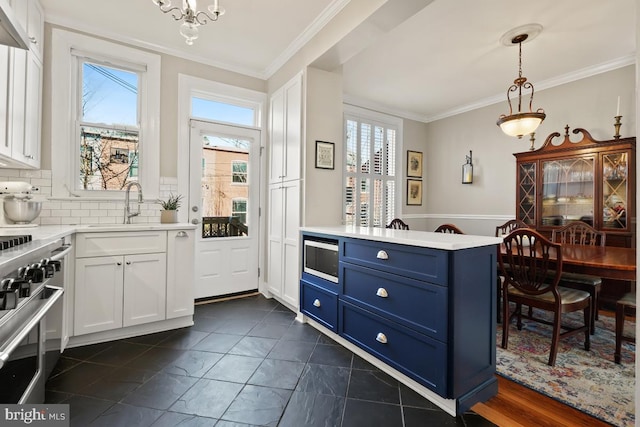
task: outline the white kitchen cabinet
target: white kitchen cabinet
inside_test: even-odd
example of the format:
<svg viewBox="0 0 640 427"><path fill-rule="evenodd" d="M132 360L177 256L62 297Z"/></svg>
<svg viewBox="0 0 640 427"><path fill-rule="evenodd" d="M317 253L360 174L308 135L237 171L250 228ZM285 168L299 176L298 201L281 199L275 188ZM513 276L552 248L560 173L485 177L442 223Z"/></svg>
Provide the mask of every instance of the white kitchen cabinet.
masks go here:
<svg viewBox="0 0 640 427"><path fill-rule="evenodd" d="M74 328L74 335L79 335L123 327L123 306L124 276L123 257L118 256L110 257L76 258L75 281Z"/></svg>
<svg viewBox="0 0 640 427"><path fill-rule="evenodd" d="M274 296L281 299L292 307L297 309L299 305L299 268L300 264L299 243L300 203L300 180L270 185L269 190L268 244L268 291Z"/></svg>
<svg viewBox="0 0 640 427"><path fill-rule="evenodd" d="M98 233L79 233L76 237L75 289L74 318L74 336L164 320L166 316L167 258L167 231L153 231Z"/></svg>
<svg viewBox="0 0 640 427"><path fill-rule="evenodd" d="M43 54L44 12L37 0L13 0L11 5L19 23L24 27L30 39L30 50L3 47L0 51L0 77L2 82L8 82L7 88L0 88L0 104L4 107L0 113L0 155L5 165L20 168L40 168L42 100L43 72Z"/></svg>
<svg viewBox="0 0 640 427"><path fill-rule="evenodd" d="M166 318L169 319L184 316L189 316L194 314L194 262L195 240L195 230L171 230L167 232L167 272L166 277L167 281L166 286Z"/></svg>
<svg viewBox="0 0 640 427"><path fill-rule="evenodd" d="M299 307L299 268L300 262L298 228L300 224L301 177L302 139L302 74L299 74L282 87L273 93L270 99L269 145L270 149L269 166L268 222L267 281L268 291L274 296L294 308Z"/></svg>
<svg viewBox="0 0 640 427"><path fill-rule="evenodd" d="M273 93L270 99L269 144L270 149L269 178L270 183L300 179L301 175L302 122L302 74L299 74L285 85Z"/></svg>

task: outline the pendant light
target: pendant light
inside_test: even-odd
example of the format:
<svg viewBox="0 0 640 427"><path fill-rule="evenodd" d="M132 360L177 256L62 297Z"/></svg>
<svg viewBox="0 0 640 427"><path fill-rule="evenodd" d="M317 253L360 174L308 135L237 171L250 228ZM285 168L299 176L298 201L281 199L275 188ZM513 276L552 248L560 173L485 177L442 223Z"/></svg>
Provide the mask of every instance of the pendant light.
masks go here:
<svg viewBox="0 0 640 427"><path fill-rule="evenodd" d="M515 79L513 84L507 89L507 98L509 106L509 114L500 116L497 123L505 134L519 138L527 134L534 132L546 116L543 109L539 109L534 112L532 109L532 105L534 90L533 84L528 82L526 77L522 76L522 44L530 36L526 33L522 33L517 35L511 39L511 44L518 44L519 52L519 59L518 78ZM531 90L529 101L529 110L522 113L522 89ZM517 113L513 112L512 100L509 96L511 92L517 92Z"/></svg>

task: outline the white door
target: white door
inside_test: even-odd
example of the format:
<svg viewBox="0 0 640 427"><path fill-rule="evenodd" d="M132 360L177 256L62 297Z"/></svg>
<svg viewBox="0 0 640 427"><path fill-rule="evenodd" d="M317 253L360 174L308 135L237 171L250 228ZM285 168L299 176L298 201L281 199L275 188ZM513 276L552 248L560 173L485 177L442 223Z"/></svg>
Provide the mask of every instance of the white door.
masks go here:
<svg viewBox="0 0 640 427"><path fill-rule="evenodd" d="M260 131L256 129L196 120L191 120L190 157L189 221L199 224L196 233L195 269L195 298L206 298L258 289L259 241Z"/></svg>

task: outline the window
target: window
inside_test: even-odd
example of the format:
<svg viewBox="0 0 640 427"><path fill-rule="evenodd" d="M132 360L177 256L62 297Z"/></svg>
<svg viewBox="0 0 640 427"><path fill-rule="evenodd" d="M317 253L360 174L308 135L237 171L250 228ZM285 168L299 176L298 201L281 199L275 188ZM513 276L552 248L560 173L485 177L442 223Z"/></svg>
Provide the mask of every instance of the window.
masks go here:
<svg viewBox="0 0 640 427"><path fill-rule="evenodd" d="M193 96L192 99L192 112L191 116L194 118L199 118L240 125L256 127L258 124L255 105L240 105L242 101L236 100L230 100L220 101Z"/></svg>
<svg viewBox="0 0 640 427"><path fill-rule="evenodd" d="M236 183L247 184L247 161L237 161L233 160L232 163L232 182Z"/></svg>
<svg viewBox="0 0 640 427"><path fill-rule="evenodd" d="M160 56L114 43L54 28L52 34L52 81L57 82L52 87L52 104L56 106L52 112L52 152L52 196L57 197L79 196L83 197L120 199L122 190L128 182L137 181L143 186L145 198L157 198L159 187L159 143Z"/></svg>
<svg viewBox="0 0 640 427"><path fill-rule="evenodd" d="M246 224L247 216L247 199L234 199L232 202L232 216L237 217L240 223Z"/></svg>
<svg viewBox="0 0 640 427"><path fill-rule="evenodd" d="M396 190L399 186L396 174L396 166L397 152L400 148L398 135L400 126L391 118L395 123L385 123L370 117L346 114L345 119L345 142L344 170L345 174L344 203L345 224L372 227L383 227L396 217L397 207Z"/></svg>

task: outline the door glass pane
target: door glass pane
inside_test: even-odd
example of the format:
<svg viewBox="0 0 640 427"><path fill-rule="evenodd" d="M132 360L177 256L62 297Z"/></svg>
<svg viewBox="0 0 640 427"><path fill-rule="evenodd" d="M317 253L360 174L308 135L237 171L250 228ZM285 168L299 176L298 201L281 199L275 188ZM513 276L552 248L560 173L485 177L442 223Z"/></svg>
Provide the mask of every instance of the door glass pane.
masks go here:
<svg viewBox="0 0 640 427"><path fill-rule="evenodd" d="M627 195L627 180L628 172L627 153L603 154L603 226L606 228L627 228L626 214L628 198Z"/></svg>
<svg viewBox="0 0 640 427"><path fill-rule="evenodd" d="M230 138L217 135L205 135L202 140L202 160L203 168L201 188L202 202L202 238L248 236L251 221L250 210L249 187L251 183L251 171L249 165L249 157L251 145L249 140Z"/></svg>
<svg viewBox="0 0 640 427"><path fill-rule="evenodd" d="M535 190L536 176L536 163L524 163L519 166L518 177L518 203L519 209L518 218L531 226L536 224L535 211L536 194Z"/></svg>
<svg viewBox="0 0 640 427"><path fill-rule="evenodd" d="M543 185L542 218L543 225L563 225L576 220L580 220L592 225L593 221L594 201L594 158L574 158L562 160L543 162Z"/></svg>

